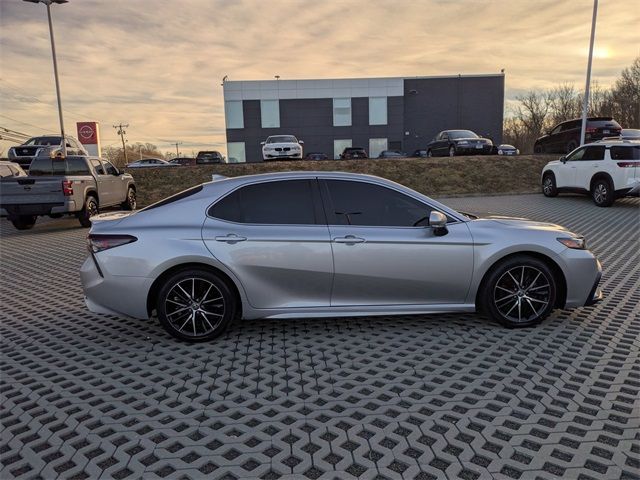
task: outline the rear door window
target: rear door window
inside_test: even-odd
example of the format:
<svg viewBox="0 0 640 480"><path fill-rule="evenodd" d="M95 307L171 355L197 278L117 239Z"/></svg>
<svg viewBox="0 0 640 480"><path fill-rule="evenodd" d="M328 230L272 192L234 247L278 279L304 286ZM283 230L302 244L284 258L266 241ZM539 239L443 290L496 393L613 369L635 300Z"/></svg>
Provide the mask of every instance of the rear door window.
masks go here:
<svg viewBox="0 0 640 480"><path fill-rule="evenodd" d="M604 158L606 147L604 146L587 146L581 159L583 161L592 161L603 160Z"/></svg>
<svg viewBox="0 0 640 480"><path fill-rule="evenodd" d="M213 217L232 222L254 224L295 225L311 225L319 223L319 217L316 212L310 180L285 180L248 185L237 189L212 206L209 210L208 214Z"/></svg>
<svg viewBox="0 0 640 480"><path fill-rule="evenodd" d="M91 163L96 171L97 174L100 175L105 175L104 167L103 166L100 161L96 159L92 159L91 162Z"/></svg>
<svg viewBox="0 0 640 480"><path fill-rule="evenodd" d="M83 157L68 157L65 162L59 162L62 163L66 163L66 175L90 175L90 171L86 159ZM56 163L54 160L54 164Z"/></svg>

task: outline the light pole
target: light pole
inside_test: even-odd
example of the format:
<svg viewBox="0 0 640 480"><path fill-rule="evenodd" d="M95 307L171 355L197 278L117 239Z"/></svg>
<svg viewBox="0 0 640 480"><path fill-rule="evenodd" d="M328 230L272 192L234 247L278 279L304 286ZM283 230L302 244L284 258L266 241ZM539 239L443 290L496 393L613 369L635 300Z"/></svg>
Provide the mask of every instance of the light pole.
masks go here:
<svg viewBox="0 0 640 480"><path fill-rule="evenodd" d="M594 0L593 14L592 21L590 41L587 70L585 92L584 96L581 131L580 146L584 144L588 111L588 107L590 91L590 82L592 62L595 34L598 0Z"/></svg>
<svg viewBox="0 0 640 480"><path fill-rule="evenodd" d="M46 5L47 11L51 45L53 61L54 73L56 89L60 127L62 139L62 145L63 157L66 157L67 152L66 145L66 139L64 129L63 115L62 111L60 90L55 45L50 8L52 3L59 4L67 3L69 0L22 0L31 3L42 3Z"/></svg>

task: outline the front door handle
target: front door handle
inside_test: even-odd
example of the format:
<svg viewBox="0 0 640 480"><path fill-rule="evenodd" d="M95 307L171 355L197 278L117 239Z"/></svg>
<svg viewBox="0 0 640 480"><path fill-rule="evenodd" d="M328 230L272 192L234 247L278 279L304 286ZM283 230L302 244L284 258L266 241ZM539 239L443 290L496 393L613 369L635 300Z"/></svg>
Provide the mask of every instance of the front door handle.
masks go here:
<svg viewBox="0 0 640 480"><path fill-rule="evenodd" d="M344 237L338 237L333 239L334 243L352 244L361 243L365 242L365 239L363 238L352 235L347 235Z"/></svg>
<svg viewBox="0 0 640 480"><path fill-rule="evenodd" d="M229 234L225 236L217 236L216 235L215 240L219 242L225 242L230 244L234 244L238 242L246 241L247 239L246 237L235 235L237 234Z"/></svg>

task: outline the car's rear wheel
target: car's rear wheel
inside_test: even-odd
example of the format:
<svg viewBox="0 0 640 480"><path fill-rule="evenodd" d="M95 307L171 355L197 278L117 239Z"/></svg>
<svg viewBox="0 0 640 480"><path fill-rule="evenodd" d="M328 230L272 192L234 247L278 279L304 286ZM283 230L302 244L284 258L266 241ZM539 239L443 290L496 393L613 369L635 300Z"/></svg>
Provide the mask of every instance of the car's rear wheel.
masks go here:
<svg viewBox="0 0 640 480"><path fill-rule="evenodd" d="M183 340L193 342L207 341L219 337L226 329L234 317L236 307L233 295L226 283L213 273L203 269L189 269L177 272L165 281L160 289L157 300L156 308L160 322L167 332L174 337Z"/></svg>
<svg viewBox="0 0 640 480"><path fill-rule="evenodd" d="M35 224L38 216L32 215L21 215L12 219L11 222L17 230L27 230L31 229Z"/></svg>
<svg viewBox="0 0 640 480"><path fill-rule="evenodd" d="M546 318L554 308L557 295L557 284L553 272L546 263L534 257L526 255L516 255L505 260L494 268L483 283L480 302L483 310L492 318L508 328L526 327L534 325Z"/></svg>
<svg viewBox="0 0 640 480"><path fill-rule="evenodd" d="M454 157L456 154L456 150L454 146L450 146L449 149L448 153L450 157Z"/></svg>
<svg viewBox="0 0 640 480"><path fill-rule="evenodd" d="M90 195L85 199L85 204L83 208L78 215L78 219L82 227L88 228L91 227L91 218L99 213L98 200L94 196Z"/></svg>
<svg viewBox="0 0 640 480"><path fill-rule="evenodd" d="M596 180L593 184L591 190L592 199L597 206L602 207L609 207L614 203L615 199L615 194L611 185L610 181L604 178Z"/></svg>
<svg viewBox="0 0 640 480"><path fill-rule="evenodd" d="M571 152L576 148L577 148L577 143L574 141L570 141L566 146L566 153L570 153Z"/></svg>
<svg viewBox="0 0 640 480"><path fill-rule="evenodd" d="M124 210L128 210L132 211L136 209L137 204L136 193L135 189L131 187L129 187L126 200L121 204L121 206Z"/></svg>
<svg viewBox="0 0 640 480"><path fill-rule="evenodd" d="M543 149L542 145L535 145L534 148L534 153L539 154L545 153L544 152L544 147Z"/></svg>
<svg viewBox="0 0 640 480"><path fill-rule="evenodd" d="M555 177L553 173L548 172L544 174L542 184L542 188L543 194L547 197L556 197L558 194Z"/></svg>

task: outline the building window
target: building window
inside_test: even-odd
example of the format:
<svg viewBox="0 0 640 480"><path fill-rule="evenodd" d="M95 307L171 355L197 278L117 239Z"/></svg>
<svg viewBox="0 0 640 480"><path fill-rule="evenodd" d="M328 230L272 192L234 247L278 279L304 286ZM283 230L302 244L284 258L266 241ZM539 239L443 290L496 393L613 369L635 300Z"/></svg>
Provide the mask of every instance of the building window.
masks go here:
<svg viewBox="0 0 640 480"><path fill-rule="evenodd" d="M383 150L387 150L387 138L370 138L369 141L369 158L377 158Z"/></svg>
<svg viewBox="0 0 640 480"><path fill-rule="evenodd" d="M333 98L333 126L351 126L352 122L351 107L351 98Z"/></svg>
<svg viewBox="0 0 640 480"><path fill-rule="evenodd" d="M334 141L334 159L339 159L342 153L345 148L352 147L352 140L350 139L337 139L335 140Z"/></svg>
<svg viewBox="0 0 640 480"><path fill-rule="evenodd" d="M279 100L260 100L261 112L261 124L262 128L280 128L280 123Z"/></svg>
<svg viewBox="0 0 640 480"><path fill-rule="evenodd" d="M226 128L229 129L244 128L243 109L243 103L240 99L239 101L225 101L225 108Z"/></svg>
<svg viewBox="0 0 640 480"><path fill-rule="evenodd" d="M369 125L387 125L387 97L369 97Z"/></svg>
<svg viewBox="0 0 640 480"><path fill-rule="evenodd" d="M227 163L246 163L245 142L227 142Z"/></svg>

